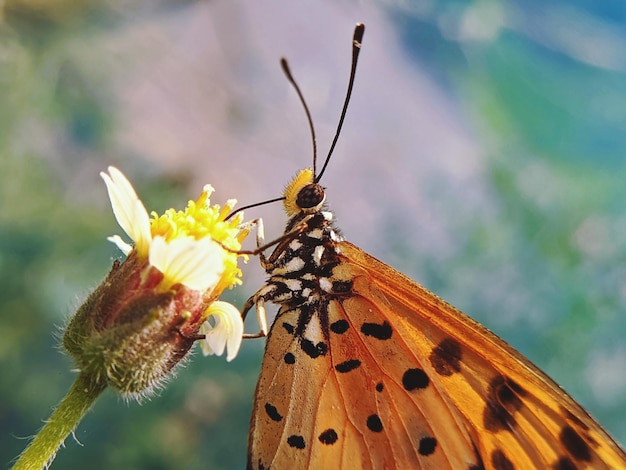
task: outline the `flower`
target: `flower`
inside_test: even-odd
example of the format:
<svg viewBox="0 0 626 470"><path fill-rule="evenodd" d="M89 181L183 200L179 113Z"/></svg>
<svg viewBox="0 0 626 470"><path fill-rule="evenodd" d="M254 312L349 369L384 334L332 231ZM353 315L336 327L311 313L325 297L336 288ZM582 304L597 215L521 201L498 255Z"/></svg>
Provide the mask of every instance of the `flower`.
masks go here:
<svg viewBox="0 0 626 470"><path fill-rule="evenodd" d="M132 239L132 244L126 242L118 235L109 238L127 256L123 262L116 261L104 282L92 293L70 321L64 334L63 345L76 361L81 371L106 378L108 384L128 395L138 397L149 394L167 378L171 370L184 358L195 341L202 340L203 353L220 355L227 349L227 361L232 360L237 354L242 340L243 323L239 312L232 304L216 300L224 290L240 283L241 272L237 266L242 241L250 230L241 226L243 216L239 214L226 221L236 202L230 199L223 207L209 204L214 189L207 184L196 201L189 201L185 211L169 209L162 215L153 212L149 215L131 184L117 167L108 167L108 173L100 173L106 184L115 217L123 230Z"/></svg>
<svg viewBox="0 0 626 470"><path fill-rule="evenodd" d="M207 183L197 201L189 201L186 211L167 210L161 217L153 211L150 219L144 206L126 177L116 167L109 167L110 175L104 172L100 173L106 184L114 214L120 226L133 241L138 255L144 258L148 257L151 264L162 272L166 280L163 286L164 290L171 285L180 283L197 290L206 290L215 286L217 280L223 280L220 293L224 288L240 283L241 272L237 267L237 255L224 249L224 247L234 251L241 250L241 242L248 232L239 230L243 215L239 214L230 222L223 221L237 203L235 199L228 200L222 210L218 205L210 206L210 197L214 191L213 187ZM114 243L127 255L131 252L132 246L123 241L119 235L107 238ZM215 269L207 269L207 263L216 262L212 265ZM220 266L224 266L224 271L219 271Z"/></svg>
<svg viewBox="0 0 626 470"><path fill-rule="evenodd" d="M225 348L228 348L227 360L230 361L236 354L243 338L243 323L240 315L234 316L229 314L228 311L233 305L220 301L215 301L209 308L209 312L215 320L216 324L212 327L209 321L204 322L200 328L200 333L205 335L205 339L202 343L202 348L204 355L208 355L215 354L219 355L223 354Z"/></svg>

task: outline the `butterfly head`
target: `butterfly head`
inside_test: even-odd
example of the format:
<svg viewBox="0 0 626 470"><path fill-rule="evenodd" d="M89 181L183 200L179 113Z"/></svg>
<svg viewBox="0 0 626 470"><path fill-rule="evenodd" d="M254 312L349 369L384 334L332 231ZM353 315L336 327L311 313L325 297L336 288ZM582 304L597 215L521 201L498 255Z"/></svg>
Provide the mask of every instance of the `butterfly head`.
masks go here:
<svg viewBox="0 0 626 470"><path fill-rule="evenodd" d="M286 187L284 191L284 207L289 217L302 213L309 214L320 211L325 201L325 191L323 187L314 181L314 175L312 170L308 168L300 171L298 173Z"/></svg>

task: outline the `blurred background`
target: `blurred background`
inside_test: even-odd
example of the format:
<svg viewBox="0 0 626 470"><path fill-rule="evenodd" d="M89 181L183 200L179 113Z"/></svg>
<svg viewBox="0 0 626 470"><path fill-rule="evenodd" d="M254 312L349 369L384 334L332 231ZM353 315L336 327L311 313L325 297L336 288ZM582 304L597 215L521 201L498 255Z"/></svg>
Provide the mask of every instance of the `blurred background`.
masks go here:
<svg viewBox="0 0 626 470"><path fill-rule="evenodd" d="M511 343L563 386L622 443L626 443L626 15L622 0L606 0L600 3L562 0L524 1L373 0L369 2L304 0L119 1L81 0L7 0L0 4L0 327L0 462L7 468L68 389L76 374L58 346L60 328L121 254L104 237L118 232L99 171L116 164L133 182L148 209L182 208L208 181L216 187L213 203L236 197L241 205L276 197L294 173L311 162L311 144L305 117L295 94L280 70L279 57L286 56L312 110L322 157L331 143L347 85L353 24L363 21L367 27L353 96L341 139L323 181L340 227L349 240L433 290ZM264 341L246 341L235 362L197 354L160 395L139 406L106 392L76 431L76 440L69 438L51 468L224 469L244 467L249 416ZM264 275L255 258L244 267L245 285L228 293L227 299L240 306L263 283ZM264 216L268 240L280 234L286 219L279 205L247 211L247 218ZM246 329L258 331L253 320Z"/></svg>

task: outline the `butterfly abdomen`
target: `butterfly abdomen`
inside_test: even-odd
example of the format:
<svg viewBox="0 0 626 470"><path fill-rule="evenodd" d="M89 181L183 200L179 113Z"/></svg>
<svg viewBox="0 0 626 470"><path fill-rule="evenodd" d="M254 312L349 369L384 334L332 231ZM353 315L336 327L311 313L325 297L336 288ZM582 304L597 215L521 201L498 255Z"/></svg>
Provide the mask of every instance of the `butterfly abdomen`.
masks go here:
<svg viewBox="0 0 626 470"><path fill-rule="evenodd" d="M302 233L295 234L293 238L282 242L266 262L265 268L270 277L266 283L274 288L263 295L263 300L295 308L304 305L317 304L324 295L333 291L333 271L340 261L334 244L341 239L331 224L332 213L324 211L307 217L294 217L289 225L305 224L305 228Z"/></svg>

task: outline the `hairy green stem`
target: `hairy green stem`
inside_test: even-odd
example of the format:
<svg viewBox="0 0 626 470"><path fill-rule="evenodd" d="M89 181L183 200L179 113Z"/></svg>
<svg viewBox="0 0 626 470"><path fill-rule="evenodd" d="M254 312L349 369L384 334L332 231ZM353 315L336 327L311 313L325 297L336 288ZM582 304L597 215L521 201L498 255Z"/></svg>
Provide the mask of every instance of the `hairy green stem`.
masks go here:
<svg viewBox="0 0 626 470"><path fill-rule="evenodd" d="M47 468L52 462L59 448L63 443L68 435L73 431L83 417L106 387L106 381L85 375L81 373L59 405L54 411L49 419L21 455L12 470L39 470Z"/></svg>

